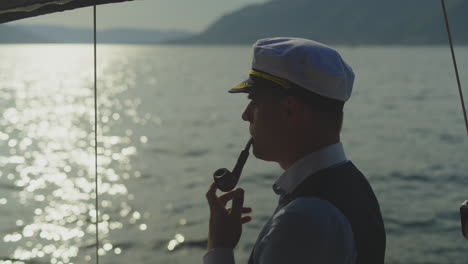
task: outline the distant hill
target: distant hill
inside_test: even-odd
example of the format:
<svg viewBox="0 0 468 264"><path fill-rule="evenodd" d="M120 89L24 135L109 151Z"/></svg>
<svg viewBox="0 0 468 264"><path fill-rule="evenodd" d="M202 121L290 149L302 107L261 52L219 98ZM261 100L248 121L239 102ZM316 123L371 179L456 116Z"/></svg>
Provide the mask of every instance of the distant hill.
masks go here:
<svg viewBox="0 0 468 264"><path fill-rule="evenodd" d="M250 44L259 38L275 36L287 36L308 38L327 43L342 44L447 44L447 39L440 0L398 0L386 1L364 0L275 0L262 4L255 4L225 15L209 26L205 31L191 37L177 40L172 43L187 44ZM446 0L454 41L458 44L468 44L468 32L465 27L468 23L468 0Z"/></svg>
<svg viewBox="0 0 468 264"><path fill-rule="evenodd" d="M0 25L0 43L26 43L47 42L47 39L41 36L39 36L27 30L22 30L24 29L3 25L5 26Z"/></svg>
<svg viewBox="0 0 468 264"><path fill-rule="evenodd" d="M93 36L92 29L75 28L60 26L38 25L0 25L0 43L89 43L93 42ZM99 43L111 43L134 44L150 44L161 43L170 40L192 36L194 33L183 31L170 31L154 30L132 29L109 29L98 31L97 38Z"/></svg>

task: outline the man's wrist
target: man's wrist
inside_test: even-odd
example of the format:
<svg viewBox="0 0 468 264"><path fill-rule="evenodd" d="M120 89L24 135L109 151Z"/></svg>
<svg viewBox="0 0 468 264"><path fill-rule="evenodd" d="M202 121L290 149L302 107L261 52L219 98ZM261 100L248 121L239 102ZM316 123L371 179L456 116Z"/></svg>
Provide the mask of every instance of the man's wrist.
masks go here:
<svg viewBox="0 0 468 264"><path fill-rule="evenodd" d="M224 242L217 240L208 239L207 250L209 251L211 250L220 248L233 250L236 247L228 244L231 244L225 241Z"/></svg>
<svg viewBox="0 0 468 264"><path fill-rule="evenodd" d="M206 264L234 264L234 254L232 249L230 248L214 248L210 250L203 256L203 263Z"/></svg>

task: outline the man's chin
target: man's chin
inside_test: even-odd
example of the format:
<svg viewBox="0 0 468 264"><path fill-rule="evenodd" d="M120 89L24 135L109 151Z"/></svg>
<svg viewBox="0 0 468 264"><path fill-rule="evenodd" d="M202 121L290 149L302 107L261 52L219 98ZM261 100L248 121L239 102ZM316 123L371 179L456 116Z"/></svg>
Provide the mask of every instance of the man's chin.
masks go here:
<svg viewBox="0 0 468 264"><path fill-rule="evenodd" d="M275 161L274 158L268 155L270 153L263 153L257 149L256 149L254 145L252 152L254 156L258 159L266 161Z"/></svg>

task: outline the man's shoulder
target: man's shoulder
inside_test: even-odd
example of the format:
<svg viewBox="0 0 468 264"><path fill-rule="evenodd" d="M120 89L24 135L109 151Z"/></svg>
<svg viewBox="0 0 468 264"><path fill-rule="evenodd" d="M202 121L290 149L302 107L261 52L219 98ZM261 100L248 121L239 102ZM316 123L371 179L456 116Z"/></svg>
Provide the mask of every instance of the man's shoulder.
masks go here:
<svg viewBox="0 0 468 264"><path fill-rule="evenodd" d="M315 257L319 259L325 259L336 254L336 252L341 252L339 258L354 259L355 252L354 235L350 224L347 219L334 205L327 201L314 197L298 197L276 212L272 219L267 233L262 239L262 243L266 244L273 243L270 246L278 247L278 243L281 247L299 248L310 258L310 253L314 252ZM346 263L339 261L335 263ZM295 248L293 251L297 253Z"/></svg>
<svg viewBox="0 0 468 264"><path fill-rule="evenodd" d="M328 226L334 226L339 225L349 229L350 225L347 219L340 210L336 208L333 204L326 200L315 197L297 197L282 208L273 216L273 221L284 221L290 219L301 220L300 222L310 223L311 225Z"/></svg>

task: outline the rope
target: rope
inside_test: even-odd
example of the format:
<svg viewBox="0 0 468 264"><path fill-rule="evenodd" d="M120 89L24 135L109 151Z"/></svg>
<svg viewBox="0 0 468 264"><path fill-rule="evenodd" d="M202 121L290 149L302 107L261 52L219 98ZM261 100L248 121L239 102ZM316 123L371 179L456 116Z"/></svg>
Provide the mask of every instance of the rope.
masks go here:
<svg viewBox="0 0 468 264"><path fill-rule="evenodd" d="M441 3L444 15L446 28L450 45L453 64L454 65L458 88L463 112L467 135L468 135L468 120L466 111L465 106L462 89L461 88L461 83L460 81L458 69L455 55L453 45L450 29L447 13L444 0L441 0Z"/></svg>
<svg viewBox="0 0 468 264"><path fill-rule="evenodd" d="M98 122L97 107L97 53L96 20L96 5L94 5L93 10L93 24L94 46L94 123L95 159L95 201L96 223L95 227L96 229L96 264L99 264L99 230L98 226L99 220L98 208L99 204L98 193L98 156L97 133L97 126Z"/></svg>

